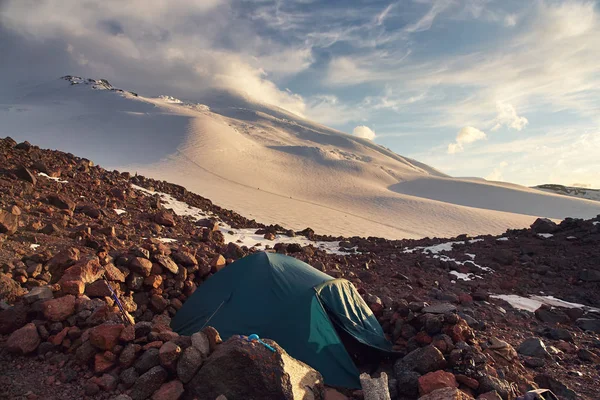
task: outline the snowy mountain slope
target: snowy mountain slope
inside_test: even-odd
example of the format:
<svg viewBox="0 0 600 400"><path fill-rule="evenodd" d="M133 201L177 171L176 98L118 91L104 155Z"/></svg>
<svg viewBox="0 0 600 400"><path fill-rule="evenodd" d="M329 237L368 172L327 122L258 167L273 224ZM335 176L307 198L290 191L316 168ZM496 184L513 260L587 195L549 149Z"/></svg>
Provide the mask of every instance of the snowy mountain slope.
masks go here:
<svg viewBox="0 0 600 400"><path fill-rule="evenodd" d="M533 189L537 189L545 192L574 197L597 201L600 201L600 189L595 189L585 188L565 186L556 184L544 184L542 185L534 186Z"/></svg>
<svg viewBox="0 0 600 400"><path fill-rule="evenodd" d="M516 185L452 178L426 165L394 153L372 142L322 126L280 109L253 102L240 96L222 93L205 100L208 105L182 102L170 97L149 98L118 90L98 81L75 81L71 78L32 86L22 91L23 95L0 105L0 135L34 142L46 147L63 149L86 156L106 167L116 167L181 184L221 205L266 223L279 223L298 230L309 226L319 232L336 235L383 236L391 238L493 233L528 225L538 216L561 218L568 216L591 217L600 213L600 204L542 192Z"/></svg>

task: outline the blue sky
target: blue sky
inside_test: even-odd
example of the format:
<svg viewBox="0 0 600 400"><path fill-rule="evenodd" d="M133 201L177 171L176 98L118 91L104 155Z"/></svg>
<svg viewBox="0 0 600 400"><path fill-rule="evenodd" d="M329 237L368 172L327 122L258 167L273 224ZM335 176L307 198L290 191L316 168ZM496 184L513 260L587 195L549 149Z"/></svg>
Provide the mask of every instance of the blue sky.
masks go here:
<svg viewBox="0 0 600 400"><path fill-rule="evenodd" d="M116 85L148 95L166 94L193 100L212 87L240 91L263 102L271 103L346 132L364 135L402 155L413 157L454 176L477 176L526 184L555 183L600 186L600 6L597 1L573 0L478 0L328 1L306 0L273 1L197 0L192 1L132 0L125 3L114 0L7 0L0 7L0 45L10 60L0 70L15 81L60 76L68 73L107 78Z"/></svg>

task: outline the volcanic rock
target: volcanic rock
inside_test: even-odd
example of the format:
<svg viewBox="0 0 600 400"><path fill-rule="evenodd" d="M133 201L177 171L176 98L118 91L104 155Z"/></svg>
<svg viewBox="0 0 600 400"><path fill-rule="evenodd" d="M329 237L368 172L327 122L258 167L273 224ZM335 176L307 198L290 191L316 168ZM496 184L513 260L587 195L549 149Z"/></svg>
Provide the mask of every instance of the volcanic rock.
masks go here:
<svg viewBox="0 0 600 400"><path fill-rule="evenodd" d="M271 340L264 340L276 349L275 354L259 343L251 342L233 337L219 346L188 385L189 395L201 398L213 399L223 395L230 399L246 399L283 400L302 399L309 400L322 398L324 389L322 377L318 372L305 364L292 358L279 346Z"/></svg>

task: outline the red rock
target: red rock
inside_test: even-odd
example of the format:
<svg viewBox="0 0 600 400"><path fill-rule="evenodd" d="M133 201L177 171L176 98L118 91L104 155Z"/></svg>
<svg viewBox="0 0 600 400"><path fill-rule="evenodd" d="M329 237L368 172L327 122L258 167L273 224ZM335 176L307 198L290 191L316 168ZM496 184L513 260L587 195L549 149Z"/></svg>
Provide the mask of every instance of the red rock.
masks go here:
<svg viewBox="0 0 600 400"><path fill-rule="evenodd" d="M109 263L105 265L105 275L107 280L117 282L125 282L125 275L116 267L111 263Z"/></svg>
<svg viewBox="0 0 600 400"><path fill-rule="evenodd" d="M96 354L94 358L94 369L95 373L103 373L109 370L115 365L117 358L115 354L109 351L104 352Z"/></svg>
<svg viewBox="0 0 600 400"><path fill-rule="evenodd" d="M178 267L176 263L169 257L164 255L157 255L155 257L158 264L169 271L174 274L178 274Z"/></svg>
<svg viewBox="0 0 600 400"><path fill-rule="evenodd" d="M442 370L437 371L428 373L418 378L418 382L419 390L420 395L424 395L432 392L435 390L445 388L457 388L458 384L455 377L452 373L446 372Z"/></svg>
<svg viewBox="0 0 600 400"><path fill-rule="evenodd" d="M150 276L152 268L152 262L146 258L138 257L134 257L129 264L130 270L139 274L144 277Z"/></svg>
<svg viewBox="0 0 600 400"><path fill-rule="evenodd" d="M453 325L448 325L443 328L443 332L452 338L455 343L461 341L467 342L474 337L474 333L472 329L468 325L468 324L464 319L460 318L457 324Z"/></svg>
<svg viewBox="0 0 600 400"><path fill-rule="evenodd" d="M98 257L94 256L87 259L79 261L74 265L66 269L59 282L79 280L87 284L94 282L100 278L104 269L101 265Z"/></svg>
<svg viewBox="0 0 600 400"><path fill-rule="evenodd" d="M456 375L455 377L459 384L461 384L471 389L476 390L477 390L479 386L479 382L476 379L468 377L464 375Z"/></svg>
<svg viewBox="0 0 600 400"><path fill-rule="evenodd" d="M161 275L149 275L151 276L144 278L144 283L146 286L150 286L154 288L158 288L162 285L163 280Z"/></svg>
<svg viewBox="0 0 600 400"><path fill-rule="evenodd" d="M13 234L17 231L19 224L19 218L17 215L1 210L0 211L0 233Z"/></svg>
<svg viewBox="0 0 600 400"><path fill-rule="evenodd" d="M58 322L65 320L75 312L75 308L76 300L75 296L71 295L67 295L62 297L45 301L42 305L42 311L45 318L51 321Z"/></svg>
<svg viewBox="0 0 600 400"><path fill-rule="evenodd" d="M119 340L123 342L131 342L135 340L135 329L133 325L129 325L124 327L120 334Z"/></svg>
<svg viewBox="0 0 600 400"><path fill-rule="evenodd" d="M502 400L502 398L495 390L493 391L487 392L478 396L477 399L478 400Z"/></svg>
<svg viewBox="0 0 600 400"><path fill-rule="evenodd" d="M67 294L76 295L80 295L84 293L85 291L85 284L83 281L79 280L73 280L69 281L61 281L60 285L62 293Z"/></svg>
<svg viewBox="0 0 600 400"><path fill-rule="evenodd" d="M174 380L163 384L152 396L152 400L178 400L182 396L184 392L184 388L182 383L178 380Z"/></svg>
<svg viewBox="0 0 600 400"><path fill-rule="evenodd" d="M61 251L51 258L46 265L46 267L51 274L53 278L53 282L58 281L62 276L64 270L69 267L75 264L80 258L80 251L76 248L68 248Z"/></svg>
<svg viewBox="0 0 600 400"><path fill-rule="evenodd" d="M106 373L101 376L101 377L92 379L94 380L92 381L97 384L99 388L105 391L112 391L116 389L118 383L118 379L111 375Z"/></svg>
<svg viewBox="0 0 600 400"><path fill-rule="evenodd" d="M210 264L211 268L211 272L215 273L219 271L227 265L226 260L222 255L218 254L211 260Z"/></svg>
<svg viewBox="0 0 600 400"><path fill-rule="evenodd" d="M467 305L473 303L473 297L470 295L465 293L458 295L460 304L465 305Z"/></svg>
<svg viewBox="0 0 600 400"><path fill-rule="evenodd" d="M431 344L433 340L431 336L430 336L424 331L419 331L414 337L415 341L420 344L422 345L426 345Z"/></svg>
<svg viewBox="0 0 600 400"><path fill-rule="evenodd" d="M434 391L419 398L419 400L472 400L473 397L460 390L456 388L450 387L445 388L434 390Z"/></svg>
<svg viewBox="0 0 600 400"><path fill-rule="evenodd" d="M57 346L61 345L63 341L66 337L69 331L69 327L65 327L61 332L55 335L49 337L48 340L51 343Z"/></svg>
<svg viewBox="0 0 600 400"><path fill-rule="evenodd" d="M209 327L206 327L202 330L206 335L208 339L210 352L212 353L216 348L218 344L222 343L222 339L219 334L217 330L213 327L211 326L207 326Z"/></svg>
<svg viewBox="0 0 600 400"><path fill-rule="evenodd" d="M36 326L32 323L28 323L23 327L13 332L8 339L6 343L6 346L9 351L17 353L26 354L30 353L36 350L41 341Z"/></svg>
<svg viewBox="0 0 600 400"><path fill-rule="evenodd" d="M157 213L156 213L154 217L154 221L158 224L165 226L174 227L175 225L174 215L167 211L161 211Z"/></svg>
<svg viewBox="0 0 600 400"><path fill-rule="evenodd" d="M89 340L92 345L99 349L104 350L110 350L114 348L118 343L120 335L124 328L124 324L110 324L106 323L95 327L89 330Z"/></svg>
<svg viewBox="0 0 600 400"><path fill-rule="evenodd" d="M324 396L324 400L349 400L349 398L336 390L332 388L326 387L328 388L325 388Z"/></svg>
<svg viewBox="0 0 600 400"><path fill-rule="evenodd" d="M106 281L104 280L97 280L97 281L87 285L85 289L85 294L90 297L111 297L111 292Z"/></svg>
<svg viewBox="0 0 600 400"><path fill-rule="evenodd" d="M160 348L159 353L159 357L161 365L168 368L175 366L177 360L182 353L182 349L178 345L173 342L165 342Z"/></svg>
<svg viewBox="0 0 600 400"><path fill-rule="evenodd" d="M151 348L155 348L159 349L162 347L163 343L162 341L152 341L154 342L147 343L147 344L143 346L143 351L147 350Z"/></svg>

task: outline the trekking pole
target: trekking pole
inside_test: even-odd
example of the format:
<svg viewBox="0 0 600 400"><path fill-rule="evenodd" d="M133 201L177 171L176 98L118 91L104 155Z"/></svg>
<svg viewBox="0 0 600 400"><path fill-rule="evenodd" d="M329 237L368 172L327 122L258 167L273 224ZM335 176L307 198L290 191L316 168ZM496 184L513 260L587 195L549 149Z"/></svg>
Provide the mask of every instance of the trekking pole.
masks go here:
<svg viewBox="0 0 600 400"><path fill-rule="evenodd" d="M116 293L111 286L109 282L106 278L104 273L103 272L102 277L103 279L107 285L111 294L111 296L115 301L122 315L122 318L126 324L130 325L134 325L135 323L130 315L128 315L118 297Z"/></svg>

